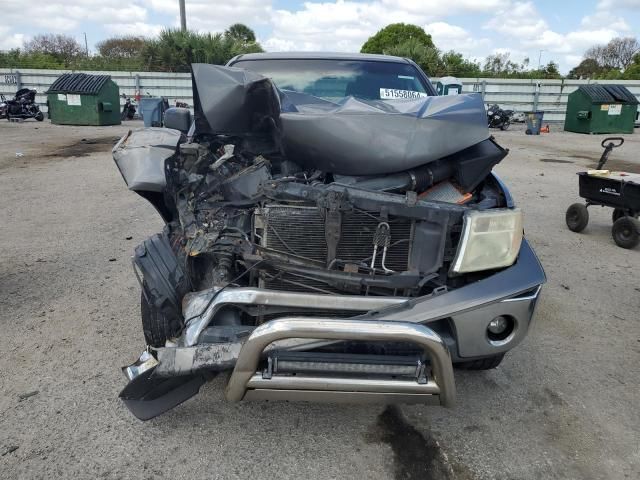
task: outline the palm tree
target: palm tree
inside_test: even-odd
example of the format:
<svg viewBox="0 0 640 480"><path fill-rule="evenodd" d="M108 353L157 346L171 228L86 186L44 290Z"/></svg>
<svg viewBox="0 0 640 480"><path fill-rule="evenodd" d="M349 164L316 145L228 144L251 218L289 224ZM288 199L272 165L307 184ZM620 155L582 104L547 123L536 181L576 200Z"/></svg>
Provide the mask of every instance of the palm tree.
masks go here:
<svg viewBox="0 0 640 480"><path fill-rule="evenodd" d="M241 27L247 28L250 34L244 36L245 40L255 36L252 31L242 24L236 24L229 28L225 34L200 33L192 31L183 31L176 29L168 29L161 32L157 40L153 40L148 43L143 53L146 66L152 70L167 71L189 71L191 63L208 63L222 65L238 54L259 52L263 51L260 45L254 41L248 42L237 38L241 31ZM236 33L227 33L231 31Z"/></svg>
<svg viewBox="0 0 640 480"><path fill-rule="evenodd" d="M239 23L237 23L230 26L225 32L225 36L231 38L244 44L250 44L256 42L256 37L254 31L246 25Z"/></svg>

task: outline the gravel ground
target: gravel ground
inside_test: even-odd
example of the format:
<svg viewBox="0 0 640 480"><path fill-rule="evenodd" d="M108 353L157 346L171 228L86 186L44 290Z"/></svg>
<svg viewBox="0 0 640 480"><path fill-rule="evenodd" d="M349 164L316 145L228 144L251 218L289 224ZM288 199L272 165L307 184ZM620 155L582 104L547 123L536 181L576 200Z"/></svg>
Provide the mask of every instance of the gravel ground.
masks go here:
<svg viewBox="0 0 640 480"><path fill-rule="evenodd" d="M600 137L553 132L539 137L525 136L521 130L496 133L500 142L512 152L497 169L525 213L526 232L548 273L535 323L526 341L509 355L498 369L487 372L456 372L459 404L454 411L435 407L334 406L279 403L226 403L222 398L220 380L207 385L198 396L165 415L144 424L136 420L116 398L126 382L118 367L133 361L143 346L139 316L139 289L128 260L135 245L162 227L155 210L125 187L110 157L110 146L128 127L63 127L29 121L22 124L0 123L0 194L4 207L0 212L0 326L5 334L0 353L0 478L232 478L617 479L640 477L640 376L638 366L640 350L640 250L627 251L616 247L610 236L610 209L591 208L591 223L582 235L567 231L563 213L577 198L577 172L593 164L600 154ZM611 166L640 171L638 134L613 154Z"/></svg>

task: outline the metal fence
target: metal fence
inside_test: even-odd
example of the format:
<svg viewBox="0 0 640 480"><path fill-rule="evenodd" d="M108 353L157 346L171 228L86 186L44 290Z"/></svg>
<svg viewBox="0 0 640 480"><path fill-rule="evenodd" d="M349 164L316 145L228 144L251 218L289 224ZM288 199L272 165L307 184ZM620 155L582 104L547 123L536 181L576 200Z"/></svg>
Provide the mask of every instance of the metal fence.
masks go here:
<svg viewBox="0 0 640 480"><path fill-rule="evenodd" d="M583 84L602 83L625 85L640 100L640 80L619 81L599 80L546 80L479 78L463 78L463 93L478 92L482 94L486 104L499 104L502 108L522 111L541 110L545 112L545 120L552 122L560 122L564 120L568 95ZM186 73L101 71L97 72L87 71L83 73L110 75L120 88L120 92L133 97L137 91L141 94L168 98L172 105L176 100L192 105L193 100L190 74ZM0 94L13 95L17 89L26 87L38 90L37 100L44 108L46 101L44 93L57 77L70 71L63 70L9 69L0 69ZM432 82L438 82L435 77Z"/></svg>
<svg viewBox="0 0 640 480"><path fill-rule="evenodd" d="M527 111L540 110L545 112L545 121L556 122L564 122L567 104L568 95L574 91L581 85L599 83L624 85L640 100L640 80L629 80L625 81L611 80L571 80L527 79L480 79L463 79L463 92L482 92L485 104L497 104L504 109L511 109L522 112Z"/></svg>
<svg viewBox="0 0 640 480"><path fill-rule="evenodd" d="M112 79L119 87L120 93L132 97L138 92L142 95L167 98L172 105L176 100L192 105L193 101L191 77L189 73L147 72L98 71L83 71L82 73L101 75L110 75ZM46 92L51 84L61 75L65 73L80 73L67 70L51 70L29 69L12 70L0 68L0 92L6 96L12 96L19 88L31 88L37 91L36 100L41 106L42 110L46 111ZM125 101L121 99L121 106Z"/></svg>

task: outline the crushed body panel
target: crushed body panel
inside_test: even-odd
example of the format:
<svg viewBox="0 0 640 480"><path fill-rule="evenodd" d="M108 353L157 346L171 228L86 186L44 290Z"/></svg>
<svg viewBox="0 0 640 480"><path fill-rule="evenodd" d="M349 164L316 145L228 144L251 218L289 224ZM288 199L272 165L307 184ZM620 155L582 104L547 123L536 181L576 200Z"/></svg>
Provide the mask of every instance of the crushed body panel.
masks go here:
<svg viewBox="0 0 640 480"><path fill-rule="evenodd" d="M267 79L258 74L235 68L201 64L193 64L194 91L200 101L196 103L196 123L201 132L235 134L260 131L272 126L280 136L287 157L303 159L303 166L346 175L376 175L402 171L421 166L468 148L489 138L484 104L480 94L426 97L411 101L399 101L365 100L349 97L337 103L300 93L279 90Z"/></svg>

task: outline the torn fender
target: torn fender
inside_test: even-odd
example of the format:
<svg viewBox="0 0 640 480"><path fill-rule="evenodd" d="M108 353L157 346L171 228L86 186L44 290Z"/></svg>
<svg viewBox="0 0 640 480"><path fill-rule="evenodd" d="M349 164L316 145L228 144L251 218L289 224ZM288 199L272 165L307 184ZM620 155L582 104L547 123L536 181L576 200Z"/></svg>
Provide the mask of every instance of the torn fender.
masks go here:
<svg viewBox="0 0 640 480"><path fill-rule="evenodd" d="M174 154L181 137L180 131L164 128L148 128L129 131L115 146L112 151L115 162L129 189L138 192L163 192L166 182L164 169L166 160Z"/></svg>

